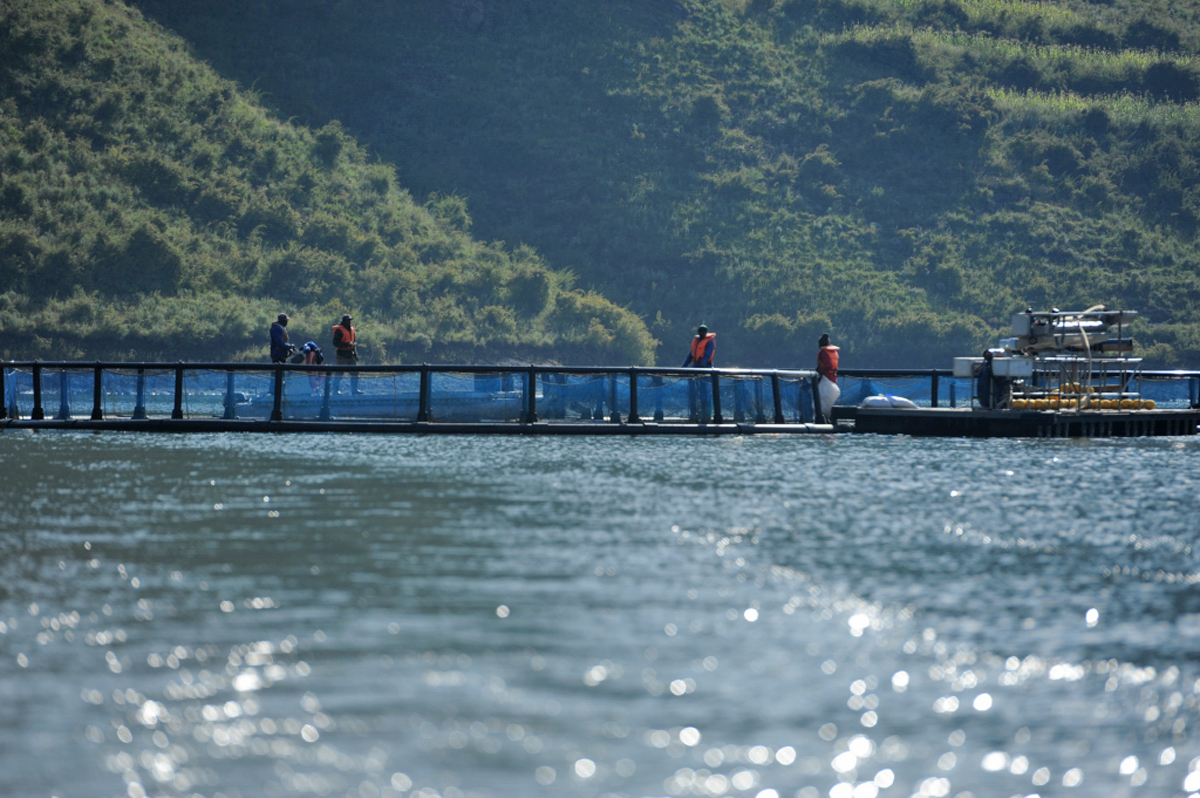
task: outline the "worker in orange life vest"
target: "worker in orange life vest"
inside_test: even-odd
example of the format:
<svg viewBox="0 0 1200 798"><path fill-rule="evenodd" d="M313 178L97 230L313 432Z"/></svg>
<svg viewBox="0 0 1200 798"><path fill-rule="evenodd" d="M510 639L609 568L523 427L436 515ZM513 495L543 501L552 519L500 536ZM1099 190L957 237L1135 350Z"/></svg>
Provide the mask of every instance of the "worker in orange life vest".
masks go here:
<svg viewBox="0 0 1200 798"><path fill-rule="evenodd" d="M831 345L829 333L824 333L819 340L819 349L817 361L817 370L820 375L833 383L837 383L837 376L839 360L839 347Z"/></svg>
<svg viewBox="0 0 1200 798"><path fill-rule="evenodd" d="M715 333L710 333L706 325L701 324L691 342L689 353L682 367L712 368L715 351ZM700 422L710 416L711 396L711 384L707 377L697 380L689 380L688 386L689 402L689 421Z"/></svg>
<svg viewBox="0 0 1200 798"><path fill-rule="evenodd" d="M689 354L683 363L683 367L707 368L712 366L715 353L715 333L710 333L706 325L700 324L697 333L692 340Z"/></svg>
<svg viewBox="0 0 1200 798"><path fill-rule="evenodd" d="M829 333L824 333L819 339L819 349L817 359L817 368L818 376L813 379L813 389L816 420L821 423L828 423L833 403L840 392L837 385L837 375L839 363L839 347L831 345ZM822 380L827 380L832 385L824 391L825 397L822 391Z"/></svg>
<svg viewBox="0 0 1200 798"><path fill-rule="evenodd" d="M356 333L352 325L352 317L348 314L344 314L339 323L333 326L332 331L333 342L336 350L336 364L341 365L357 365L358 359L356 340ZM358 386L358 375L356 371L351 376L351 383L352 393L357 394L361 393ZM340 373L335 381L335 389L340 382Z"/></svg>

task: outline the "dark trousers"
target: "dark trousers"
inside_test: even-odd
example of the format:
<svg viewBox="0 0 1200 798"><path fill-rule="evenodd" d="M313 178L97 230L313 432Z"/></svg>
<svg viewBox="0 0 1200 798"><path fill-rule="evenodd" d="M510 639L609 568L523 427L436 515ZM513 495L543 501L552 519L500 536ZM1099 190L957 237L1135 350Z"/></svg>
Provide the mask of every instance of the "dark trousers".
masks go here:
<svg viewBox="0 0 1200 798"><path fill-rule="evenodd" d="M336 365L356 366L358 361L357 356L353 354L345 355L339 352L336 356ZM352 372L350 378L352 393L356 394L360 392L358 383L359 377L358 372ZM339 373L336 378L333 386L335 391L339 390L341 379L341 374Z"/></svg>

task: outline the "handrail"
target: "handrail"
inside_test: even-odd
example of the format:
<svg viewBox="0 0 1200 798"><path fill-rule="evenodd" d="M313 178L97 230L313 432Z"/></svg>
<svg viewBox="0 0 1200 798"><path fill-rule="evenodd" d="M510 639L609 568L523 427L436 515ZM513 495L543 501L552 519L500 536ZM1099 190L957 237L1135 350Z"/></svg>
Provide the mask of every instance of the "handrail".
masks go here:
<svg viewBox="0 0 1200 798"><path fill-rule="evenodd" d="M722 376L769 376L773 374L813 376L815 369L771 369L724 367L712 368L689 368L650 366L593 366L542 364L364 364L354 365L200 361L193 362L117 361L84 361L14 360L0 362L0 367L19 369L39 368L82 370L98 368L105 370L150 370L173 371L182 364L186 370L229 371L267 371L278 369L303 372L416 373L426 370L431 373L466 373L483 374L527 372L531 367L538 372L573 374L607 374L618 372L641 375L660 375L671 374L690 375L716 373ZM925 368L840 368L838 373L851 377L948 377L953 375L953 369ZM1153 370L1141 369L1142 376L1168 378L1200 377L1200 369Z"/></svg>

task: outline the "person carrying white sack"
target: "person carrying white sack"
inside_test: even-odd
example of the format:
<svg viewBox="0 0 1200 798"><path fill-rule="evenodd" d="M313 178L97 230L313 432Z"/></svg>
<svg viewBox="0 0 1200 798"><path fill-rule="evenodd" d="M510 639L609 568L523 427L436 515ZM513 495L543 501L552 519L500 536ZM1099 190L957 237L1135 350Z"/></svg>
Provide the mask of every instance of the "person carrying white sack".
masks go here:
<svg viewBox="0 0 1200 798"><path fill-rule="evenodd" d="M831 414L832 408L840 394L840 389L837 384L837 375L839 363L839 347L832 345L829 334L825 333L820 337L817 364L816 392L821 423L831 421Z"/></svg>

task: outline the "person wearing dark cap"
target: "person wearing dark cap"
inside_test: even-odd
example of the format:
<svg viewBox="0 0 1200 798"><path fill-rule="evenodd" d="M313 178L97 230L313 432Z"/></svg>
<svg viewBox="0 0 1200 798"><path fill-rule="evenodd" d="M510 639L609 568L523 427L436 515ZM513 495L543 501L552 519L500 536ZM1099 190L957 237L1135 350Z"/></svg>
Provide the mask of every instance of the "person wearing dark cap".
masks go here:
<svg viewBox="0 0 1200 798"><path fill-rule="evenodd" d="M839 359L839 347L832 345L829 334L825 333L820 336L818 344L817 369L818 375L814 380L814 393L817 398L817 413L820 417L818 421L827 423L830 419L832 407L840 392L837 382Z"/></svg>
<svg viewBox="0 0 1200 798"><path fill-rule="evenodd" d="M356 332L352 325L352 317L348 314L344 314L339 323L333 326L332 331L333 341L336 353L336 364L341 365L357 365L358 359L356 340ZM351 376L351 387L353 395L361 393L358 384L358 375L355 371ZM336 382L340 384L340 374Z"/></svg>
<svg viewBox="0 0 1200 798"><path fill-rule="evenodd" d="M289 343L289 338L286 328L290 317L285 313L280 313L270 329L270 358L272 363L285 363L290 355L296 351L295 346Z"/></svg>
<svg viewBox="0 0 1200 798"><path fill-rule="evenodd" d="M697 333L692 340L689 353L682 367L708 368L712 367L715 353L715 333L710 333L706 325L700 324Z"/></svg>
<svg viewBox="0 0 1200 798"><path fill-rule="evenodd" d="M682 366L696 368L712 368L715 354L715 333L710 332L705 324L701 324L691 342L689 353ZM689 420L698 422L709 414L711 384L707 378L696 380L689 380Z"/></svg>

